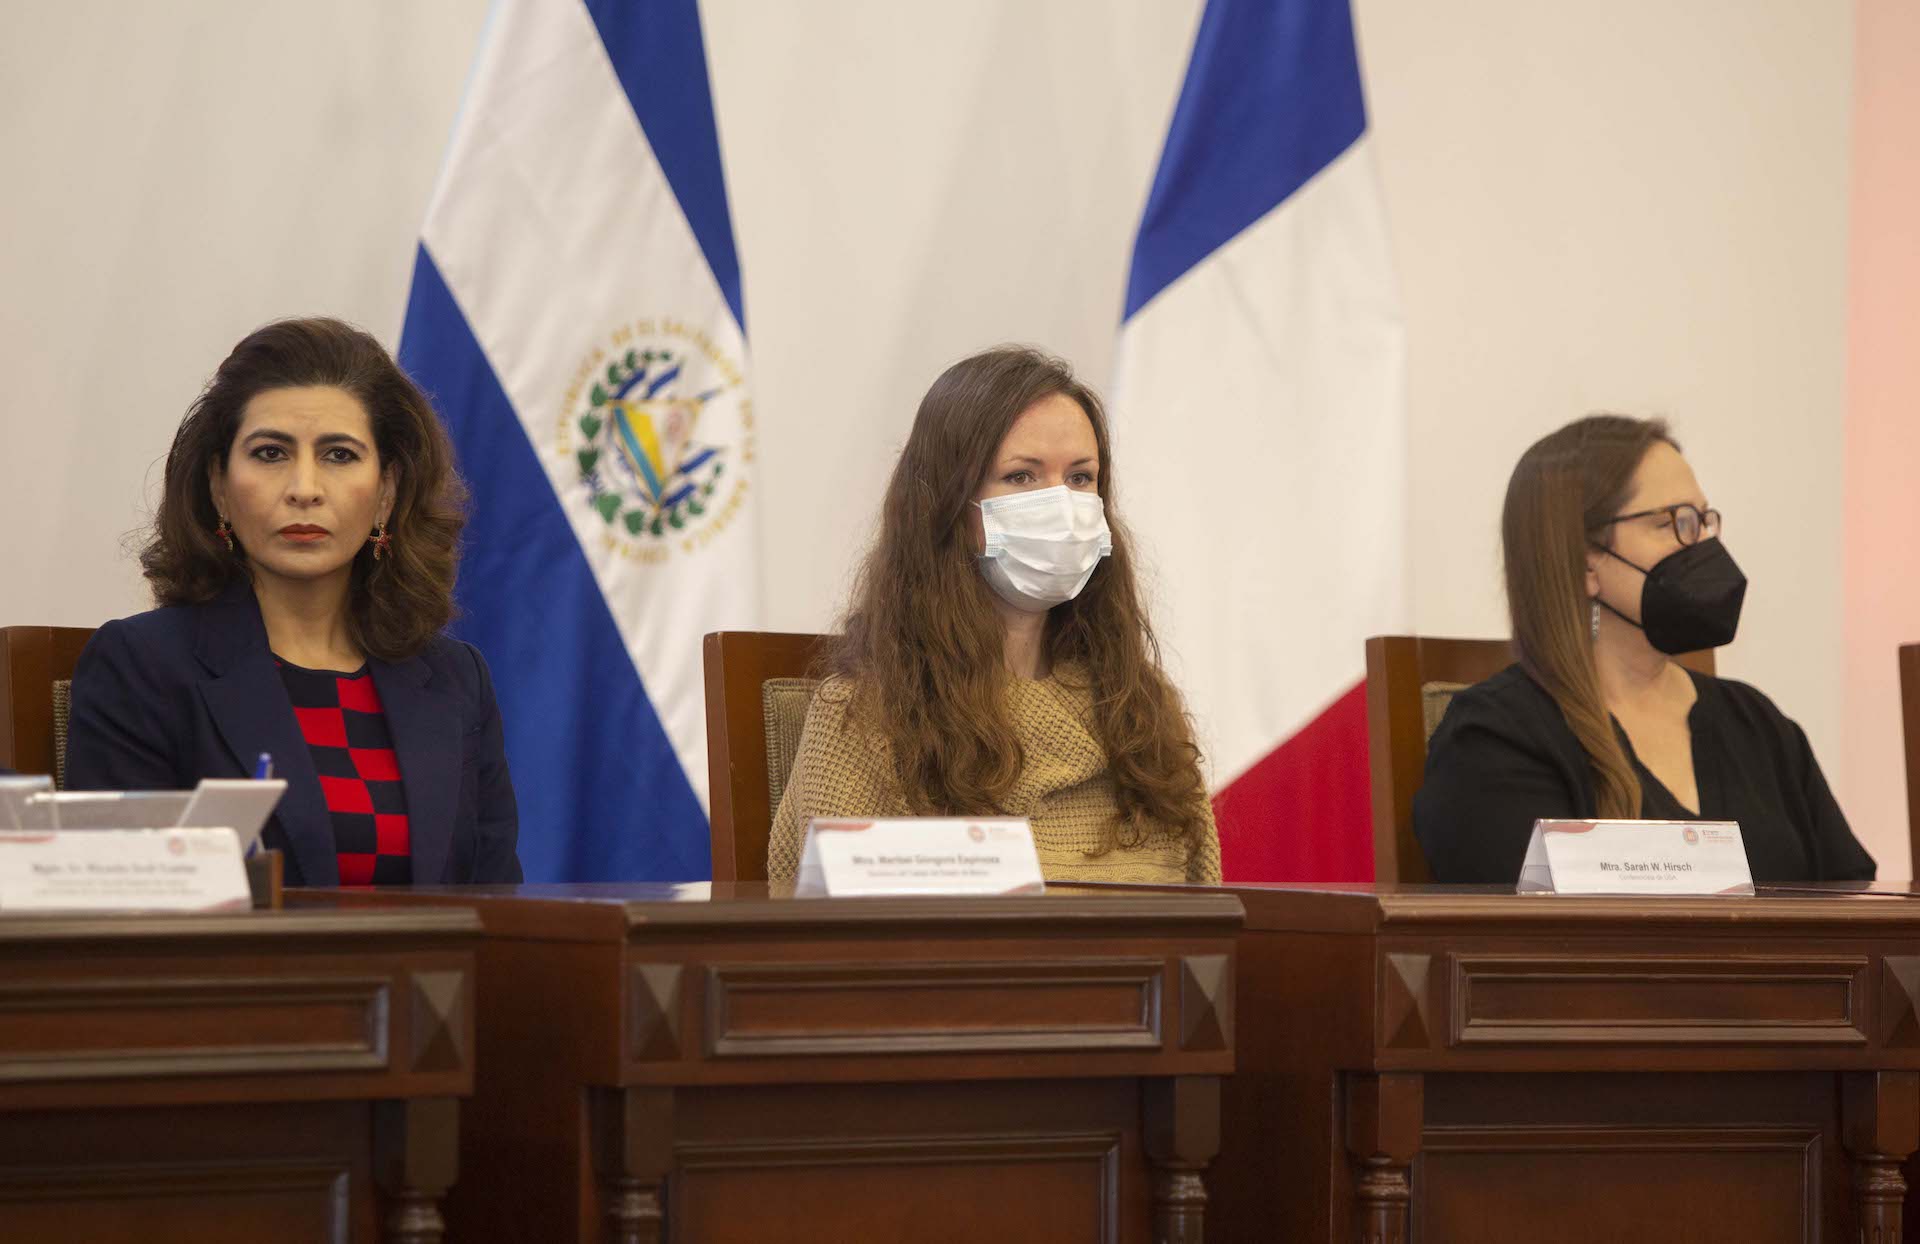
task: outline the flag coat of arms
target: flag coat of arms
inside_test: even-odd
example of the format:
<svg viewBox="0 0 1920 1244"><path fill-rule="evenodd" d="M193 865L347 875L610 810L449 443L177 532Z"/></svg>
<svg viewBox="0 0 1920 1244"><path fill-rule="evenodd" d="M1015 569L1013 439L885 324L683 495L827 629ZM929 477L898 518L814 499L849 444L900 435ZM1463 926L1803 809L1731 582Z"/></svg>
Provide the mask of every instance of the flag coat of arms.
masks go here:
<svg viewBox="0 0 1920 1244"><path fill-rule="evenodd" d="M701 635L757 620L760 594L754 424L740 283L699 15L693 0L502 0L493 10L421 235L399 356L448 423L473 500L460 579L461 633L482 647L495 676L521 815L520 853L529 880L690 879L708 876Z"/></svg>
<svg viewBox="0 0 1920 1244"><path fill-rule="evenodd" d="M1369 879L1372 870L1363 637L1405 629L1407 612L1403 328L1375 172L1348 0L1208 0L1135 243L1112 403L1127 515L1151 553L1157 626L1212 761L1225 874L1232 880Z"/></svg>

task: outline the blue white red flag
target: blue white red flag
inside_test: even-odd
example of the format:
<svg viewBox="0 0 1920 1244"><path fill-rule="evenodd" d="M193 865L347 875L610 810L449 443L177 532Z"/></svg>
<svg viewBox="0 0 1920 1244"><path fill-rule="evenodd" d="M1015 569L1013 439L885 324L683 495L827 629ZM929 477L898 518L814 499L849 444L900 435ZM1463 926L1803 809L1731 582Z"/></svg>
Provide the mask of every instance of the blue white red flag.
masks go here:
<svg viewBox="0 0 1920 1244"><path fill-rule="evenodd" d="M460 582L461 634L479 644L494 671L521 813L520 853L529 880L690 879L709 875L700 636L758 618L759 574L753 427L740 280L696 0L502 0L493 11L422 233L400 348L401 363L431 395L450 428L474 500Z"/></svg>
<svg viewBox="0 0 1920 1244"><path fill-rule="evenodd" d="M1225 872L1230 879L1367 879L1372 868L1362 636L1403 631L1407 623L1403 326L1371 152L1349 0L1208 0L1134 248L1113 400L1127 516L1155 553L1156 623L1211 757Z"/></svg>

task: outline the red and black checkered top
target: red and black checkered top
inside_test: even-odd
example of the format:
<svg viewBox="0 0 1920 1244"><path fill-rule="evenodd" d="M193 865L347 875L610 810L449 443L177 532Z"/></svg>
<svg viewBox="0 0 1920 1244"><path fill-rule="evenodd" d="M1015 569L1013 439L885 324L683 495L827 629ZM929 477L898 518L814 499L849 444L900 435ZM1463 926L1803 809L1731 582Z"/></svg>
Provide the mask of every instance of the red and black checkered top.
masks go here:
<svg viewBox="0 0 1920 1244"><path fill-rule="evenodd" d="M411 883L410 833L404 789L384 711L370 672L364 667L354 675L304 669L276 659L302 734L312 756L332 822L341 885L403 885Z"/></svg>

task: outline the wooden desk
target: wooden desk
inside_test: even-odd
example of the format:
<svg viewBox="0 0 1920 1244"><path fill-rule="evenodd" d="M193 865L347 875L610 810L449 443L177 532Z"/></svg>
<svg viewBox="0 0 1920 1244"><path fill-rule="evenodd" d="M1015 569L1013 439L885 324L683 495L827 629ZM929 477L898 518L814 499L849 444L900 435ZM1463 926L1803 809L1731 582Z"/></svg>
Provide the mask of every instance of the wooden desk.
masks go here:
<svg viewBox="0 0 1920 1244"><path fill-rule="evenodd" d="M458 1099L472 1087L474 959L480 924L470 911L446 910L220 914L212 916L0 916L0 1240L204 1244L222 1241L436 1241L441 1237L437 1198L456 1173Z"/></svg>
<svg viewBox="0 0 1920 1244"><path fill-rule="evenodd" d="M371 895L290 893L289 902L471 905L481 914L479 1078L462 1122L461 1180L448 1199L449 1234L458 1239L566 1241L993 1241L1199 1241L1205 1195L1199 1175L1216 1148L1219 1077L1233 1070L1232 943L1243 913L1235 897L1214 891L924 900L771 898L765 884L740 885L480 888Z"/></svg>
<svg viewBox="0 0 1920 1244"><path fill-rule="evenodd" d="M1902 1228L1903 1162L1920 1142L1920 900L1853 895L1658 900L1521 896L1486 889L1236 887L1248 913L1238 961L1238 1070L1223 1100L1222 1152L1211 1173L1210 1240L1493 1242L1898 1241Z"/></svg>

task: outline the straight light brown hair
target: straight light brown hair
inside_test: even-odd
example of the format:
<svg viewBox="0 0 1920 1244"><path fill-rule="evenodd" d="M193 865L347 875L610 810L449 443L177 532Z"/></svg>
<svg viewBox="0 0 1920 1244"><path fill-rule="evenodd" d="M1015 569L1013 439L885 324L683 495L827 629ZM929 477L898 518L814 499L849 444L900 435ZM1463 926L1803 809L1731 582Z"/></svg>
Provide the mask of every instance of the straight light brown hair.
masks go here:
<svg viewBox="0 0 1920 1244"><path fill-rule="evenodd" d="M1505 585L1517 658L1527 673L1552 696L1589 759L1599 818L1636 818L1641 806L1641 785L1614 729L1600 689L1592 645L1591 602L1585 586L1587 552L1596 544L1611 545L1612 529L1605 524L1626 504L1639 464L1656 441L1679 448L1664 420L1596 413L1569 424L1536 442L1522 455L1509 480L1502 516Z"/></svg>
<svg viewBox="0 0 1920 1244"><path fill-rule="evenodd" d="M388 525L392 546L378 562L365 544L352 561L348 611L349 632L365 653L391 662L417 655L450 621L467 492L455 469L449 438L427 399L373 336L334 318L280 320L255 330L235 346L181 421L167 459L161 500L140 560L157 605L205 604L250 575L243 549L229 551L214 531L218 520L209 485L209 467L217 462L225 470L248 402L268 390L317 386L335 387L357 399L368 415L380 465L395 472L395 498Z"/></svg>
<svg viewBox="0 0 1920 1244"><path fill-rule="evenodd" d="M1033 403L1056 394L1070 397L1088 415L1098 447L1097 489L1104 502L1113 545L1078 596L1048 612L1044 643L1053 667L1079 662L1091 681L1096 731L1107 755L1120 813L1108 846L1136 847L1156 828L1195 844L1205 825L1206 791L1194 737L1181 700L1162 670L1156 641L1139 599L1129 536L1116 511L1109 434L1101 402L1064 362L1032 349L1002 346L957 362L936 379L923 399L885 494L878 539L859 572L840 638L828 656L828 668L853 680L856 708L871 713L891 746L905 800L915 812L982 815L998 810L1023 768L1024 759L1007 716L1003 626L975 557L968 511L1011 425Z"/></svg>

